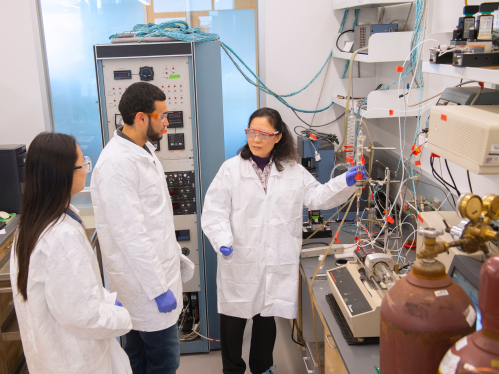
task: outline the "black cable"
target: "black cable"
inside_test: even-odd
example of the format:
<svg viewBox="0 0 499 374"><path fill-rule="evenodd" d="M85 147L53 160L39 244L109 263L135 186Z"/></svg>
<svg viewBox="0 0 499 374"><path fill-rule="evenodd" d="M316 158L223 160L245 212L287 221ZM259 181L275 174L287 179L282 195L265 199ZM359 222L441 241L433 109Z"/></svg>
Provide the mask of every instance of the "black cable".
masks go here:
<svg viewBox="0 0 499 374"><path fill-rule="evenodd" d="M470 190L470 192L473 193L473 191L470 178L470 174L469 170L467 170L467 174Z"/></svg>
<svg viewBox="0 0 499 374"><path fill-rule="evenodd" d="M432 171L432 174L436 180L446 188L449 193L449 194L453 201L455 207L455 201L454 196L447 186L446 183L443 182L446 182L440 179L441 178L437 173L434 168L433 161L434 163L434 159L432 156L430 159L430 163Z"/></svg>
<svg viewBox="0 0 499 374"><path fill-rule="evenodd" d="M352 28L351 30L347 30L339 34L339 35L336 41L336 46L339 51L346 53L350 53L352 52L342 50L339 46L338 44L340 37L346 33L350 32L354 32L354 31Z"/></svg>
<svg viewBox="0 0 499 374"><path fill-rule="evenodd" d="M440 175L438 173L433 166L433 170L436 175L437 175L440 182L453 189L458 193L458 192L454 185L453 185L448 182ZM430 164L433 165L434 159L435 158L430 158Z"/></svg>
<svg viewBox="0 0 499 374"><path fill-rule="evenodd" d="M294 338L294 334L295 324L296 320L294 319L293 318L293 322L292 331L291 337L293 341L293 342L303 347L305 347L305 345L301 343L296 341Z"/></svg>
<svg viewBox="0 0 499 374"><path fill-rule="evenodd" d="M413 265L413 263L410 263L400 268L399 269L398 273L400 273L400 271L408 267Z"/></svg>
<svg viewBox="0 0 499 374"><path fill-rule="evenodd" d="M447 159L444 160L444 161L450 177L453 183L454 187L454 188L458 194L459 197L461 194L459 190L458 191L457 186L451 173L450 169L448 165Z"/></svg>

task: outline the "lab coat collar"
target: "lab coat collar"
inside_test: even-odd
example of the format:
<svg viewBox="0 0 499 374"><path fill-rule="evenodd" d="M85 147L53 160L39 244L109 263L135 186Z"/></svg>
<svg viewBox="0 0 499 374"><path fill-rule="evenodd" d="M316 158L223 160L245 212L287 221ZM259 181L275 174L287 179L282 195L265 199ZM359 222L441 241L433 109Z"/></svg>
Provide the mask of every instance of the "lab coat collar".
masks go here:
<svg viewBox="0 0 499 374"><path fill-rule="evenodd" d="M252 166L249 160L246 160L242 159L239 155L240 159L240 168L239 166L241 176L249 178L258 179L258 176ZM273 162L272 165L271 170L270 177L276 176L278 177L282 177L282 173L278 171L276 167L275 162Z"/></svg>
<svg viewBox="0 0 499 374"><path fill-rule="evenodd" d="M128 140L117 135L117 131L115 131L114 134L114 138L119 144L123 145L131 150L136 154L142 157L146 157L148 158L150 162L154 162L154 158L144 149L135 143ZM151 152L153 155L155 151L155 150L154 146L148 141L146 145Z"/></svg>

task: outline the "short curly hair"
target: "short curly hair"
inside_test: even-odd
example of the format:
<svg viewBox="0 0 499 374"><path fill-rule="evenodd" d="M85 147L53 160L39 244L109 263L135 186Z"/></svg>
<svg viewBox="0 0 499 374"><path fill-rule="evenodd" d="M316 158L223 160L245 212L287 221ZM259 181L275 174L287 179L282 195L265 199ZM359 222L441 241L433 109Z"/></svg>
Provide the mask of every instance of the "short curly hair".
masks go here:
<svg viewBox="0 0 499 374"><path fill-rule="evenodd" d="M155 111L155 101L166 101L166 97L163 91L156 86L145 82L138 82L129 86L122 95L118 108L125 124L130 126L133 125L135 118L135 113L142 112L151 113Z"/></svg>

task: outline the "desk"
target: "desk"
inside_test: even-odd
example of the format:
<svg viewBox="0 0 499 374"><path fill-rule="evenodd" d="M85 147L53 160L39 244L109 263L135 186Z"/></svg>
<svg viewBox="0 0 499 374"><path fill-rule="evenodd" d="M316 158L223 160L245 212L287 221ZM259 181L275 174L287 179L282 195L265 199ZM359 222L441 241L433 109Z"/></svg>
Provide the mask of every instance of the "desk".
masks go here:
<svg viewBox="0 0 499 374"><path fill-rule="evenodd" d="M4 234L0 234L0 373L12 373L17 372L23 366L25 367L23 350L20 338L19 328L15 312L13 300L12 289L10 281L10 257L14 235L13 235L19 223L20 215L17 215L10 220L4 228L7 232Z"/></svg>
<svg viewBox="0 0 499 374"><path fill-rule="evenodd" d="M325 373L344 374L342 373L357 374L377 374L374 366L379 367L380 357L378 344L360 345L348 345L344 338L325 298L330 292L327 280L320 280L316 279L313 286L314 300L314 307L316 312L320 319L317 319L317 324L322 323L324 330L324 336L320 336L318 331L318 341L325 341L326 357L328 357L327 351L331 349L325 340L325 336L329 335L329 343L334 347L337 352L335 356L343 362L330 362L328 363L335 366L328 371L327 361L325 367ZM301 259L300 264L300 268L301 280L308 290L310 286L311 279L319 263L317 257ZM323 267L318 274L325 274L327 270L336 267L334 256L328 256L325 261ZM309 294L302 292L302 302L310 304L309 298ZM298 325L303 326L299 321Z"/></svg>

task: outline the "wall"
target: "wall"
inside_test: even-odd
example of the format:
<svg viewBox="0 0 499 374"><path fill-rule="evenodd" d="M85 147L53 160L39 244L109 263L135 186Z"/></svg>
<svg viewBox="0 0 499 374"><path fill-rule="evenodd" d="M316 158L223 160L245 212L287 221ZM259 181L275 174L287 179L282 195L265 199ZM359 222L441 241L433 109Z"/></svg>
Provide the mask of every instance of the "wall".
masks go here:
<svg viewBox="0 0 499 374"><path fill-rule="evenodd" d="M2 120L0 124L0 144L29 144L36 135L50 126L47 108L47 96L42 94L42 88L40 70L40 63L41 52L35 41L35 35L38 31L33 20L33 14L36 14L33 0L17 0L15 1L0 1L0 21L4 30L9 30L9 36L2 39L2 57L0 61L0 69L3 73L0 82L0 111L2 115Z"/></svg>

